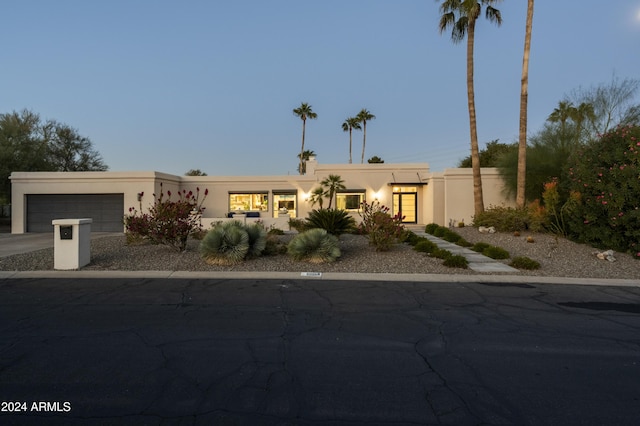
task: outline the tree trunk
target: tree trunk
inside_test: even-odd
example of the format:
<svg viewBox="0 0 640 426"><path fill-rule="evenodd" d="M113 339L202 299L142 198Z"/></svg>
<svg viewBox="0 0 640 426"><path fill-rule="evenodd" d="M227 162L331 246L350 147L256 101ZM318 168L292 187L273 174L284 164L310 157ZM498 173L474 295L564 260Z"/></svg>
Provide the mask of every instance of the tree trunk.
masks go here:
<svg viewBox="0 0 640 426"><path fill-rule="evenodd" d="M528 90L528 74L532 24L534 4L534 0L528 0L525 41L524 47L522 73L521 86L520 111L519 139L518 152L517 179L516 204L518 208L524 208L525 204L526 170L527 129Z"/></svg>
<svg viewBox="0 0 640 426"><path fill-rule="evenodd" d="M352 127L349 127L349 139L350 137L349 144L349 164L352 164Z"/></svg>
<svg viewBox="0 0 640 426"><path fill-rule="evenodd" d="M305 173L305 171L303 167L304 159L304 154L305 134L305 127L306 121L307 120L303 119L302 136L302 144L300 156L300 160L299 171L300 175L306 174Z"/></svg>
<svg viewBox="0 0 640 426"><path fill-rule="evenodd" d="M365 163L364 162L365 151L366 139L366 120L364 120L363 123L363 143L362 147L361 164Z"/></svg>
<svg viewBox="0 0 640 426"><path fill-rule="evenodd" d="M473 57L474 45L475 19L470 19L468 28L467 41L467 82L468 104L470 127L471 149L471 156L473 176L474 210L476 217L484 211L484 207L480 165L478 141L476 121L475 101L474 96L474 66Z"/></svg>

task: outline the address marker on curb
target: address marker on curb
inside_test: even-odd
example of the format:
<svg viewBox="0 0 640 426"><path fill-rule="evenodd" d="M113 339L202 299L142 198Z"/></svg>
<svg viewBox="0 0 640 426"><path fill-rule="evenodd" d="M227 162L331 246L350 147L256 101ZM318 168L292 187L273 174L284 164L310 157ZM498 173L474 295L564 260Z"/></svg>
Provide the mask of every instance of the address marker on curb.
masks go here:
<svg viewBox="0 0 640 426"><path fill-rule="evenodd" d="M303 272L302 271L301 276L306 277L321 277L322 275L322 273L320 272Z"/></svg>

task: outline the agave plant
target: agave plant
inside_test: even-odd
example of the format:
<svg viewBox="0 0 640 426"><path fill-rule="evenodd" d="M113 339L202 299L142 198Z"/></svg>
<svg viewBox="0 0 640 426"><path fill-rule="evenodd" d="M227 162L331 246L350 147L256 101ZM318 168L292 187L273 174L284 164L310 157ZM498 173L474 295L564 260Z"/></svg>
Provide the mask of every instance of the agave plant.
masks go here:
<svg viewBox="0 0 640 426"><path fill-rule="evenodd" d="M287 252L293 259L301 261L307 261L313 263L323 263L332 262L339 258L341 254L339 246L339 241L337 237L328 233L325 229L315 228L299 234L292 239L288 245Z"/></svg>
<svg viewBox="0 0 640 426"><path fill-rule="evenodd" d="M200 254L207 263L219 265L228 265L240 262L244 259L249 251L250 245L248 232L244 229L244 225L238 221L232 221L217 225L207 233L200 243Z"/></svg>

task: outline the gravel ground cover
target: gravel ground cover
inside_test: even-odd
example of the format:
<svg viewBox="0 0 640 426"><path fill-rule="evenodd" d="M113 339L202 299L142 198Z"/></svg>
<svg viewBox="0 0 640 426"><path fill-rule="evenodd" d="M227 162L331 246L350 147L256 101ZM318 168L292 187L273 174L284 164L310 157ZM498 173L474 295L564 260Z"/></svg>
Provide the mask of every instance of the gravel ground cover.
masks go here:
<svg viewBox="0 0 640 426"><path fill-rule="evenodd" d="M342 255L337 262L326 264L312 264L294 261L286 255L264 256L231 266L209 265L202 260L198 251L199 240L190 240L187 251L180 253L168 247L151 245L127 245L124 236L109 236L93 240L91 244L92 262L82 270L110 270L131 271L135 270L178 271L255 271L300 272L306 271L323 272L434 274L477 274L473 271L442 266L442 261L414 251L410 245L400 244L387 252L376 252L368 243L366 237L358 235L341 235L340 240ZM534 271L521 271L520 275L598 278L640 279L640 262L628 254L616 253L617 262L610 262L598 259L593 253L599 250L563 239L556 239L553 235L523 233L518 237L506 233L482 234L472 227L453 229L459 234L472 243L481 241L507 249L512 256L527 256L539 262L542 268ZM0 270L12 271L53 270L53 248L0 259ZM533 235L534 243L525 242L528 235ZM285 242L291 238L290 234L279 237Z"/></svg>
<svg viewBox="0 0 640 426"><path fill-rule="evenodd" d="M477 228L470 227L452 229L471 243L484 242L506 249L512 257L525 256L537 261L541 264L541 269L532 271L520 271L521 275L590 278L628 279L640 279L640 261L625 253L615 253L616 261L611 262L597 258L594 253L603 251L586 245L576 243L563 238L557 238L553 235L548 234L521 232L519 236L515 236L511 233L501 233L487 234L478 232ZM534 239L533 243L526 242L529 235ZM511 260L502 260L504 264Z"/></svg>

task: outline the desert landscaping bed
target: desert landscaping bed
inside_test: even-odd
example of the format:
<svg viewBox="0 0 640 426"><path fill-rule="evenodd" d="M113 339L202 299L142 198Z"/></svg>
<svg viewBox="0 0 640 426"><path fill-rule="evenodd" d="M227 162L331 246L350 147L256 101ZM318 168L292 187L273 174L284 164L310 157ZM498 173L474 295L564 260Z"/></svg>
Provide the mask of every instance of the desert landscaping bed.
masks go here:
<svg viewBox="0 0 640 426"><path fill-rule="evenodd" d="M190 240L187 251L180 253L168 247L152 245L127 245L124 236L110 236L92 240L92 262L82 270L124 270L235 271L260 271L295 272L299 271L373 273L442 274L476 274L473 270L443 267L442 261L416 252L408 244L399 244L388 252L376 252L364 236L345 234L340 237L342 256L337 262L325 264L312 264L294 261L286 255L264 256L248 260L232 266L209 265L202 260L198 252L199 240ZM481 241L507 249L512 256L527 256L539 262L542 268L532 271L520 271L521 275L594 278L640 279L640 262L628 254L616 253L616 263L598 259L593 253L599 250L546 234L535 234L523 233L518 237L506 233L482 234L472 227L453 229L459 234L472 243ZM13 271L53 270L53 249L45 249L34 252L0 259L0 270ZM531 234L536 242L528 243L525 238ZM280 236L285 242L290 235Z"/></svg>

